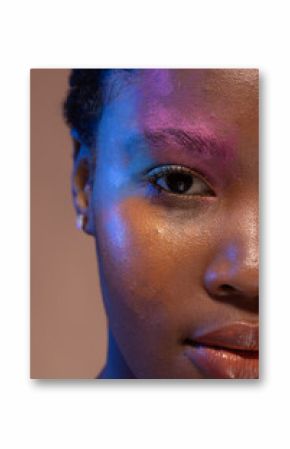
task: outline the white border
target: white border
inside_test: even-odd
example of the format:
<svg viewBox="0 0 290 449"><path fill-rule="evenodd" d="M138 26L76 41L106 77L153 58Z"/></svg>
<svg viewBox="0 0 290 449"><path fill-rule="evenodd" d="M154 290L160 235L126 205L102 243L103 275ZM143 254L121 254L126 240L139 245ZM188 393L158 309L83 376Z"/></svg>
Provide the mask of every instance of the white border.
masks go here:
<svg viewBox="0 0 290 449"><path fill-rule="evenodd" d="M241 1L146 1L62 1L39 2L29 1L8 3L1 7L1 107L1 261L0 292L1 384L0 405L1 421L0 446L4 448L79 448L102 447L173 448L186 446L224 448L289 447L288 431L290 390L288 385L289 365L288 334L290 310L289 281L289 169L290 165L289 130L290 81L289 60L289 17L286 1L267 2ZM260 382L149 382L130 383L68 382L29 381L29 71L31 67L75 67L259 67L262 79L261 122L261 252L263 256L261 275L263 378Z"/></svg>

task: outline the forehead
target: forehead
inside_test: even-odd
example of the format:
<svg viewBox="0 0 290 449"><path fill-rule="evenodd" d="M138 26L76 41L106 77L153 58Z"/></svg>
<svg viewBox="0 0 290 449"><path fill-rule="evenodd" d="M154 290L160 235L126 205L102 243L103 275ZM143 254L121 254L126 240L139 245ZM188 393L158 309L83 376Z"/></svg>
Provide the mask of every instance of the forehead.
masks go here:
<svg viewBox="0 0 290 449"><path fill-rule="evenodd" d="M115 71L108 81L106 97L112 113L118 110L125 119L129 112L133 112L137 119L150 127L159 126L168 126L169 123L176 122L183 126L202 126L205 122L218 125L222 123L225 128L250 128L257 131L258 103L258 69L161 69L149 70L134 70L134 74L129 77L124 75L122 71Z"/></svg>
<svg viewBox="0 0 290 449"><path fill-rule="evenodd" d="M181 106L188 106L192 107L196 104L200 105L208 103L212 105L217 105L222 102L223 104L227 103L227 98L230 97L230 101L239 102L247 97L255 100L258 94L258 71L254 69L173 69L169 70L165 69L158 69L154 70L141 70L136 77L136 85L145 97L152 100L156 97L164 101L169 100Z"/></svg>

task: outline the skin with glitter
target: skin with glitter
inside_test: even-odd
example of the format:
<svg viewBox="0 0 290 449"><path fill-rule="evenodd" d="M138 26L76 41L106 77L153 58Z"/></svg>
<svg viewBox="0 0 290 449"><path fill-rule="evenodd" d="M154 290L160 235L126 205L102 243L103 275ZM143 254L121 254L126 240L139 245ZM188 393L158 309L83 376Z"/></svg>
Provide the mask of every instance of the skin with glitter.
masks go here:
<svg viewBox="0 0 290 449"><path fill-rule="evenodd" d="M74 166L73 187L75 207L85 215L84 230L95 238L104 303L108 318L109 344L107 362L99 378L258 378L258 189L258 71L253 69L223 69L175 70L139 70L128 80L123 80L121 71L106 80L107 98L96 133L96 161L83 143ZM89 172L83 169L85 163L89 166Z"/></svg>

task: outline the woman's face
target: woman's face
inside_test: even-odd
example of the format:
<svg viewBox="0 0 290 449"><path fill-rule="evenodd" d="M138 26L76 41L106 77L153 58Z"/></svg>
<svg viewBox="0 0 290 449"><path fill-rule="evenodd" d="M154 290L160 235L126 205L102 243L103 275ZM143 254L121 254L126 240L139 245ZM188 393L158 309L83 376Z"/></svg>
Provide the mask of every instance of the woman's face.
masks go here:
<svg viewBox="0 0 290 449"><path fill-rule="evenodd" d="M104 300L110 328L129 367L137 378L258 378L258 215L258 70L141 70L128 79L117 70L108 83L107 99L98 128L96 168L90 214L94 226Z"/></svg>

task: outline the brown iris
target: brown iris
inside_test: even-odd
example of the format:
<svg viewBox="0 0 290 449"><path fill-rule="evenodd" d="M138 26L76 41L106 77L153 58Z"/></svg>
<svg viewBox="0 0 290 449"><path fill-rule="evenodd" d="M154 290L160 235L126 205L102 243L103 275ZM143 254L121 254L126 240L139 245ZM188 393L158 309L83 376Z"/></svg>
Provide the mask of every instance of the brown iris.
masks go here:
<svg viewBox="0 0 290 449"><path fill-rule="evenodd" d="M171 173L167 174L165 178L165 182L169 190L174 193L181 194L185 193L188 189L189 190L193 183L193 180L192 175L184 173L180 173L176 172L175 173Z"/></svg>

